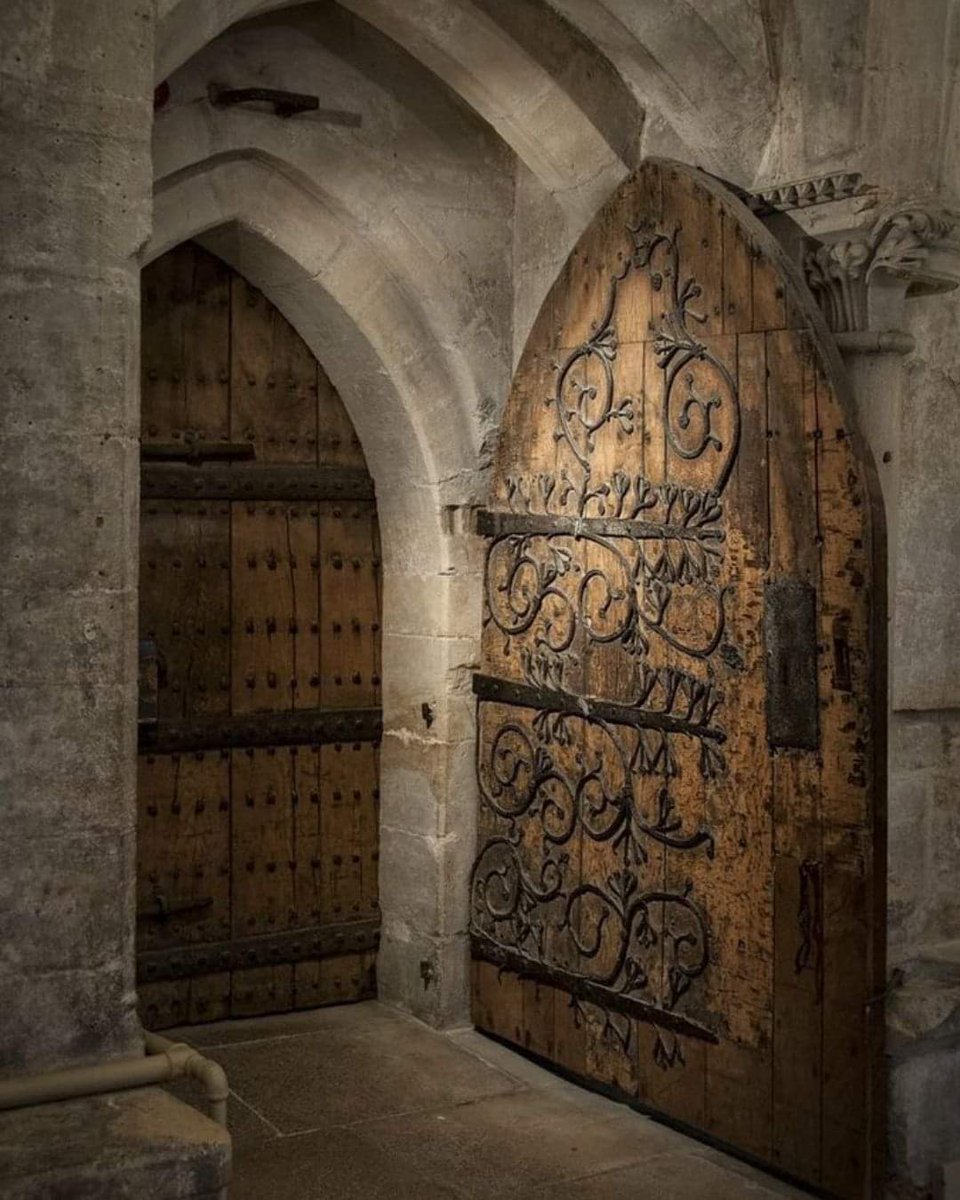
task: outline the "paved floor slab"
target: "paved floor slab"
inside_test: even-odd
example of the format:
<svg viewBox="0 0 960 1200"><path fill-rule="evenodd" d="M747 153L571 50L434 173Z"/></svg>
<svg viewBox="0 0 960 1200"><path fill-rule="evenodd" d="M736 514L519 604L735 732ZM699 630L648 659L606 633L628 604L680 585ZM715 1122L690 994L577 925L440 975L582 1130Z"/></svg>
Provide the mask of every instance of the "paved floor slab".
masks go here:
<svg viewBox="0 0 960 1200"><path fill-rule="evenodd" d="M565 1200L770 1200L806 1195L606 1098L580 1088L469 1029L441 1034L375 1001L306 1013L228 1022L171 1031L173 1036L196 1045L226 1068L232 1091L230 1122L235 1144L231 1200L454 1200L552 1200L561 1193Z"/></svg>

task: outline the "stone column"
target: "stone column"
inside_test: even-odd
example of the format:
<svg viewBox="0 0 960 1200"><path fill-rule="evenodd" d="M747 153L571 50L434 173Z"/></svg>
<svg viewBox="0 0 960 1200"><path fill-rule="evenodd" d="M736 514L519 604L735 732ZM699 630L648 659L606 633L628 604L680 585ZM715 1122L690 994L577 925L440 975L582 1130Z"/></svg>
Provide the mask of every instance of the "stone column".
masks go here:
<svg viewBox="0 0 960 1200"><path fill-rule="evenodd" d="M896 201L859 188L859 176L853 176L849 195L789 211L771 221L782 241L798 260L836 338L852 383L862 430L874 454L885 504L887 530L890 693L888 776L888 949L889 1148L891 1173L907 1190L937 1188L944 1165L960 1158L960 912L955 893L960 861L960 653L960 519L955 498L960 480L960 417L956 400L960 361L956 332L960 308L954 296L938 297L960 283L960 240L956 216L939 204Z"/></svg>
<svg viewBox="0 0 960 1200"><path fill-rule="evenodd" d="M378 967L379 997L406 1009L429 1024L446 1029L469 1022L468 891L474 853L477 803L475 710L471 678L478 665L482 591L483 543L472 531L473 498L445 496L455 502L443 506L443 565L439 574L411 571L409 562L388 561L384 577L384 737L381 762L381 856L380 885L383 925Z"/></svg>
<svg viewBox="0 0 960 1200"><path fill-rule="evenodd" d="M955 221L946 213L928 206L891 207L865 227L827 230L820 224L820 241L807 247L803 256L804 273L834 333L852 383L862 431L873 452L883 495L888 533L889 618L895 620L900 490L900 429L907 387L906 358L915 348L907 305L908 298L954 289L960 281L960 245L955 236ZM891 678L897 664L891 662Z"/></svg>
<svg viewBox="0 0 960 1200"><path fill-rule="evenodd" d="M0 959L0 1075L10 1076L136 1052L140 1046L133 975L135 791L139 287L137 251L150 230L153 6L148 0L6 0L0 7L0 385L0 540L5 555L0 592Z"/></svg>

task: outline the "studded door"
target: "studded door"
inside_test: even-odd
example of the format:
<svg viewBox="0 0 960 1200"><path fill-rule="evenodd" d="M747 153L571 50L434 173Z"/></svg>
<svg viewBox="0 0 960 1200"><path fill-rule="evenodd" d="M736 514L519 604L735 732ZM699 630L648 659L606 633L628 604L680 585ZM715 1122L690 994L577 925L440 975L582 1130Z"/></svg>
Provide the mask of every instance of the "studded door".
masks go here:
<svg viewBox="0 0 960 1200"><path fill-rule="evenodd" d="M378 741L380 733L380 566L375 498L360 445L338 395L302 340L263 295L200 246L188 242L157 261L143 273L141 527L140 597L141 705L138 801L138 981L142 1018L149 1028L307 1007L373 996L378 929Z"/></svg>
<svg viewBox="0 0 960 1200"><path fill-rule="evenodd" d="M878 1194L882 1105L878 1099L883 968L884 874L882 826L883 618L882 528L871 465L863 458L839 363L807 294L760 223L723 187L691 169L651 160L623 185L585 233L544 303L518 369L506 411L489 511L480 515L488 541L482 675L478 675L479 843L471 884L474 1016L479 1027L697 1133L842 1198Z"/></svg>

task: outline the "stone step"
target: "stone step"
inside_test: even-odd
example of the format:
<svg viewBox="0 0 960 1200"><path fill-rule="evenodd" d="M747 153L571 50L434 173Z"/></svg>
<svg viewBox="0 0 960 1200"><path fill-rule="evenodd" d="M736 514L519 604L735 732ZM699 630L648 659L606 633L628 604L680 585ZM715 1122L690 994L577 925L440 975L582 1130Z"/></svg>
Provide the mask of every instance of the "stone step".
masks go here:
<svg viewBox="0 0 960 1200"><path fill-rule="evenodd" d="M228 1132L199 1111L159 1089L150 1087L0 1112L0 1194L7 1200L81 1200L110 1196L111 1200L211 1200L229 1182L231 1142Z"/></svg>

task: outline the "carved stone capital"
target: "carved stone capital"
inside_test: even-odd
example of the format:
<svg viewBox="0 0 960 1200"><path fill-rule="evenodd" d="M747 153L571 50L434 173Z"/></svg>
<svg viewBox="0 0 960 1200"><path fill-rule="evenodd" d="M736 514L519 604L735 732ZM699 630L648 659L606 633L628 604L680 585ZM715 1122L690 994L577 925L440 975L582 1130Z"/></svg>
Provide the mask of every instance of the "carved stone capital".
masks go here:
<svg viewBox="0 0 960 1200"><path fill-rule="evenodd" d="M821 305L831 329L838 334L897 329L902 325L902 304L908 297L953 289L960 283L960 219L952 213L917 205L897 209L881 217L868 230L858 230L853 237L835 236L827 241L809 243L803 255L803 266L808 284Z"/></svg>

